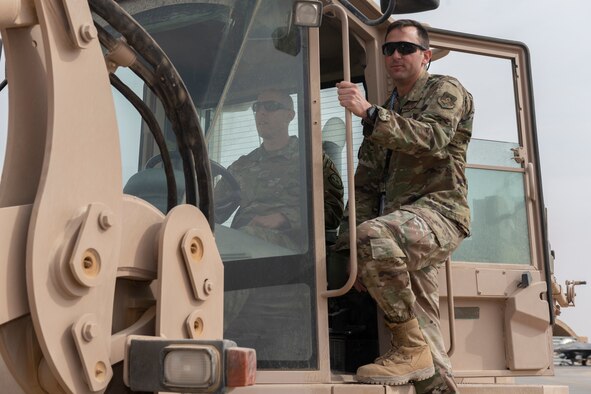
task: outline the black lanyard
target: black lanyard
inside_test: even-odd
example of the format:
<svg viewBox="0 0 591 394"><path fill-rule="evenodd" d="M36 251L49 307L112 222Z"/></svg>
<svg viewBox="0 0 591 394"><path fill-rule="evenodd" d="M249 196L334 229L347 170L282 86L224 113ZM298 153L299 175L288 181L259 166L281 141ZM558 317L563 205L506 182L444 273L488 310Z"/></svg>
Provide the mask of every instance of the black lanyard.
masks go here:
<svg viewBox="0 0 591 394"><path fill-rule="evenodd" d="M385 165L383 170L382 179L379 186L380 188L380 193L378 205L378 216L383 216L384 212L386 196L386 183L388 179L389 173L389 168L392 155L392 150L388 149L386 153L385 161ZM396 88L392 93L389 102L389 108L387 109L394 111L394 106L398 96Z"/></svg>

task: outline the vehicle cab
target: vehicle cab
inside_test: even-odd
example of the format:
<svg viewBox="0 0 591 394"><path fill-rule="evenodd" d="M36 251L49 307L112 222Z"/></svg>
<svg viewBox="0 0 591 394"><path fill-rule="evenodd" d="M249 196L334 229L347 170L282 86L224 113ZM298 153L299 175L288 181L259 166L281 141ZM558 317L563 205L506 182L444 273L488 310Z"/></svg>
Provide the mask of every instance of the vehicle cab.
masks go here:
<svg viewBox="0 0 591 394"><path fill-rule="evenodd" d="M297 179L292 180L298 189L299 231L296 243L287 244L232 228L231 219L215 225L215 239L225 266L225 336L258 351L258 383L262 389L268 384L328 384L349 380L356 367L374 359L386 342L374 306L362 295L348 294L334 298L327 298L327 245L323 214L322 152L328 153L340 172L348 199L352 168L347 168L347 149L355 155L362 138L359 119L351 120L352 146L346 146L346 115L336 98L335 84L345 78L345 69L349 67L350 79L362 88L371 102L382 103L393 88L385 73L380 50L386 23L372 28L347 11L344 19L338 4L325 8L320 27L303 27L295 24L296 1L250 2L172 2L164 6L148 6L149 2L122 2L163 47L183 77L198 110L206 136L210 159L226 168L261 145L251 106L260 92L271 89L285 91L293 98L295 114L288 131L297 138L300 159ZM442 326L457 378L545 374L551 372L551 314L547 292L548 261L527 47L523 44L434 29L430 30L434 59L428 72L455 75L475 97L476 113L467 169L473 233L453 255L450 270L440 272ZM126 180L142 170L156 153L136 114L118 106ZM364 2L355 3L370 15L379 15L376 5ZM453 308L448 304L453 293Z"/></svg>
<svg viewBox="0 0 591 394"><path fill-rule="evenodd" d="M269 200L289 205L295 210L293 231L253 231L233 225L233 212L214 224L214 239L224 266L224 311L206 318L204 322L223 319L224 337L257 351L257 385L235 390L246 393L301 392L305 389L320 393L356 393L353 376L357 367L372 361L390 343L378 313L369 296L342 287L347 280L347 265L331 265L331 245L338 230L325 226L323 153L330 157L341 177L347 202L353 199L353 174L362 137L360 119L350 116L337 102L335 83L348 78L362 88L371 103L383 103L393 89L384 68L381 48L387 23L371 26L361 21L358 15L336 1L252 0L139 1L123 0L118 2L149 32L166 53L181 76L194 103L205 138L214 175L213 188L228 175L228 166L262 146L252 107L260 93L271 90L285 92L294 103L294 116L288 125L298 157L287 189L278 188ZM429 28L434 58L428 72L456 76L474 97L476 112L467 168L473 235L464 241L440 274L441 327L458 383L497 382L515 376L552 374L552 303L548 285L551 272L547 244L528 50L524 44L436 29ZM147 125L123 96L113 89L120 139L123 192L146 201L167 215L167 180L162 164L162 155ZM169 151L180 205L186 201L185 178L172 127L157 96L129 69L121 67L115 73L154 112ZM235 207L241 197L239 188L214 196L214 208ZM373 1L351 1L362 14L377 18L382 14ZM321 25L313 26L305 11L319 13ZM364 393L384 392L384 387L364 386ZM410 392L411 387L387 388L388 392Z"/></svg>

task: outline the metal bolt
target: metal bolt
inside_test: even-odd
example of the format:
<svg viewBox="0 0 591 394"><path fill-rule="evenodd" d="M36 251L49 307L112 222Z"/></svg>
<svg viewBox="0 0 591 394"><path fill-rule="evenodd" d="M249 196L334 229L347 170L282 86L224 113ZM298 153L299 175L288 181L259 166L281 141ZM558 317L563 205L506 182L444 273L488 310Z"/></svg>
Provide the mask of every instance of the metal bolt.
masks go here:
<svg viewBox="0 0 591 394"><path fill-rule="evenodd" d="M190 254L190 258L196 263L200 262L203 256L204 251L203 244L200 238L196 236L191 239L189 244L188 245L188 250Z"/></svg>
<svg viewBox="0 0 591 394"><path fill-rule="evenodd" d="M102 212L99 215L98 222L99 220L99 226L104 230L106 230L110 228L114 225L114 214L110 211L106 210Z"/></svg>
<svg viewBox="0 0 591 394"><path fill-rule="evenodd" d="M202 319L200 318L198 318L194 320L193 325L193 330L194 330L193 334L195 338L196 338L202 335L204 329L204 325Z"/></svg>
<svg viewBox="0 0 591 394"><path fill-rule="evenodd" d="M98 327L96 323L92 322L87 322L83 325L82 330L82 336L87 342L91 342L98 334Z"/></svg>
<svg viewBox="0 0 591 394"><path fill-rule="evenodd" d="M107 370L106 365L104 362L100 361L95 364L95 379L100 382L102 382L106 380L107 374Z"/></svg>
<svg viewBox="0 0 591 394"><path fill-rule="evenodd" d="M85 24L81 26L79 31L81 39L85 42L88 43L96 38L98 34L96 29L95 26L89 24Z"/></svg>
<svg viewBox="0 0 591 394"><path fill-rule="evenodd" d="M83 254L81 263L83 270L84 275L92 278L98 276L100 272L101 268L100 258L96 251L92 249L87 249Z"/></svg>
<svg viewBox="0 0 591 394"><path fill-rule="evenodd" d="M88 270L92 268L94 264L93 260L88 256L83 259L83 265L84 269Z"/></svg>
<svg viewBox="0 0 591 394"><path fill-rule="evenodd" d="M209 279L207 279L204 281L204 285L203 287L205 294L209 295L213 290L213 285Z"/></svg>

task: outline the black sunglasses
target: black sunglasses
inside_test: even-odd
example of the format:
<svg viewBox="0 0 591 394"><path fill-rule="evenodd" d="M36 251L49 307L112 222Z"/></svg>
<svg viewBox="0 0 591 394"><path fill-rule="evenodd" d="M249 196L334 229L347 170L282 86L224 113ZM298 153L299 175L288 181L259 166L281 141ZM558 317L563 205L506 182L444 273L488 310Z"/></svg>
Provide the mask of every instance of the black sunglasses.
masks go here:
<svg viewBox="0 0 591 394"><path fill-rule="evenodd" d="M256 113L257 112L262 108L263 108L268 112L274 112L278 110L283 109L287 110L290 108L288 108L281 103L276 101L257 101L252 104L252 111Z"/></svg>
<svg viewBox="0 0 591 394"><path fill-rule="evenodd" d="M414 53L419 49L424 51L428 49L420 45L409 42L401 41L399 42L387 42L382 45L382 51L385 56L389 56L393 55L396 50L401 56L408 55Z"/></svg>

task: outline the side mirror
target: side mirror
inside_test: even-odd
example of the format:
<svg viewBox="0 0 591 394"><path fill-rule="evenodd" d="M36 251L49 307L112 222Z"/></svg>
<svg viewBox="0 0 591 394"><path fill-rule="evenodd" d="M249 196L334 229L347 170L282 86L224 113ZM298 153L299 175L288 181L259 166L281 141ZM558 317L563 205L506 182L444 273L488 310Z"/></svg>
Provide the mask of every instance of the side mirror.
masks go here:
<svg viewBox="0 0 591 394"><path fill-rule="evenodd" d="M441 0L380 0L380 5L382 13L385 13L388 8L391 1L396 1L396 4L393 13L396 14L415 13L432 10L438 8Z"/></svg>
<svg viewBox="0 0 591 394"><path fill-rule="evenodd" d="M377 26L387 21L392 14L413 13L431 10L438 8L439 4L439 0L380 0L380 3L382 15L378 18L374 20L371 20L347 0L339 0L339 2L364 23L370 26Z"/></svg>
<svg viewBox="0 0 591 394"><path fill-rule="evenodd" d="M299 28L294 25L289 26L291 27L279 27L275 29L272 36L273 40L274 47L278 50L285 53L296 57L299 53L301 48L301 36Z"/></svg>

